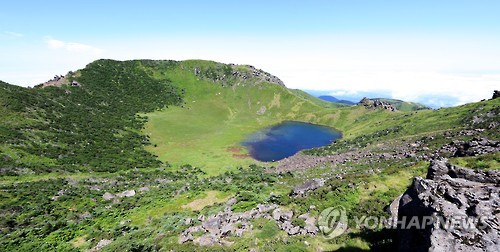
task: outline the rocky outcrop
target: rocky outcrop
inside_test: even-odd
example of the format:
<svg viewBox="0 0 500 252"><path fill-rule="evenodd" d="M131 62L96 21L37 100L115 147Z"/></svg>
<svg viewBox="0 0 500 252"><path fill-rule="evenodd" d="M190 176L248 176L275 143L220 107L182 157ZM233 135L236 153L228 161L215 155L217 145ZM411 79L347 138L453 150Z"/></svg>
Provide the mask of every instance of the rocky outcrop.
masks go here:
<svg viewBox="0 0 500 252"><path fill-rule="evenodd" d="M500 98L500 91L498 90L494 90L493 97L492 95L492 100L498 98Z"/></svg>
<svg viewBox="0 0 500 252"><path fill-rule="evenodd" d="M53 78L39 85L38 87L43 87L41 88L50 87L59 87L68 82L65 76L61 75L55 75Z"/></svg>
<svg viewBox="0 0 500 252"><path fill-rule="evenodd" d="M387 102L377 99L369 99L365 97L357 104L362 105L366 108L371 109L383 109L391 111L396 111L397 109L391 103Z"/></svg>
<svg viewBox="0 0 500 252"><path fill-rule="evenodd" d="M455 140L448 144L442 147L443 150L452 154L453 158L454 157L475 156L490 153L496 152L500 151L500 141L490 140L484 137L474 137L471 141L467 141Z"/></svg>
<svg viewBox="0 0 500 252"><path fill-rule="evenodd" d="M283 81L277 77L269 73L250 65L239 65L233 64L223 65L221 64L214 67L207 68L195 67L194 66L193 71L194 75L212 80L212 81L221 83L223 86L226 85L228 80L232 79L236 79L242 81L252 80L252 83L255 84L263 82L267 82L273 84L279 85L285 87L285 85Z"/></svg>
<svg viewBox="0 0 500 252"><path fill-rule="evenodd" d="M285 86L284 82L277 77L269 73L250 65L244 65L248 68L249 72L237 70L235 66L239 66L237 65L230 64L233 68L234 69L232 75L239 78L243 79L254 78L260 79L261 81L265 81L270 83L279 85L285 87Z"/></svg>
<svg viewBox="0 0 500 252"><path fill-rule="evenodd" d="M500 197L500 171L491 171L485 172L472 170L450 164L446 159L442 158L431 161L426 179L416 177L411 185L401 197L397 213L398 219L398 245L400 251L500 251L500 225L499 221Z"/></svg>

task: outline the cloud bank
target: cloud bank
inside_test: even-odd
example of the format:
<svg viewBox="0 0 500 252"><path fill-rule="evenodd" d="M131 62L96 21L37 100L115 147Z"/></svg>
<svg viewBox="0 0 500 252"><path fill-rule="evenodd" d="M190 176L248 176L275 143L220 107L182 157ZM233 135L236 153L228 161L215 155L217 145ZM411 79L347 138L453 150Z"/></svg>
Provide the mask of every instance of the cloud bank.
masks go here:
<svg viewBox="0 0 500 252"><path fill-rule="evenodd" d="M57 50L61 49L69 52L80 53L85 53L100 54L104 51L103 50L92 46L80 43L72 42L67 42L48 37L44 40L50 49Z"/></svg>

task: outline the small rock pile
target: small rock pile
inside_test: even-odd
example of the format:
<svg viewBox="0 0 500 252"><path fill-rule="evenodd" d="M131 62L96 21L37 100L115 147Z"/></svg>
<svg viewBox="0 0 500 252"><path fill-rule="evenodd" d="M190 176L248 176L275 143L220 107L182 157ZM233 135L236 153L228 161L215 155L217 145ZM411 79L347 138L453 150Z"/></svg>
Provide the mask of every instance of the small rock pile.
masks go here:
<svg viewBox="0 0 500 252"><path fill-rule="evenodd" d="M232 212L228 205L224 210L212 216L207 217L200 215L197 219L201 221L201 225L191 226L185 230L180 234L178 242L181 244L190 241L202 246L223 245L230 245L233 243L224 239L230 236L242 237L243 233L252 230L251 220L261 218L274 220L279 227L289 235L309 235L314 236L319 230L316 226L316 218L304 213L296 218L304 220L304 227L292 225L293 210L285 210L274 204L259 204L257 207L245 212L237 213ZM185 224L192 224L192 220L188 219ZM202 234L195 238L196 234Z"/></svg>
<svg viewBox="0 0 500 252"><path fill-rule="evenodd" d="M443 146L442 149L452 154L452 157L475 156L479 155L496 152L500 151L500 141L490 140L484 137L474 137L471 141L467 141L455 140L448 144Z"/></svg>

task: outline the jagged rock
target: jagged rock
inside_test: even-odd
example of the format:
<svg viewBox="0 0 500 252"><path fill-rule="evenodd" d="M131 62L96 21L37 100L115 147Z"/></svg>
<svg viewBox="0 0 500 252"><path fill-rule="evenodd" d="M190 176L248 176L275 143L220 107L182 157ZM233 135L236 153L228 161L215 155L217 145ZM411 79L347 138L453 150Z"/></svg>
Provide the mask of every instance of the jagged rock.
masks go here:
<svg viewBox="0 0 500 252"><path fill-rule="evenodd" d="M447 175L451 178L458 178L473 181L484 183L490 183L494 184L500 182L500 173L497 171L487 171L489 172L475 171L469 169L453 165L445 158L432 160L426 178L431 180L438 179L446 175Z"/></svg>
<svg viewBox="0 0 500 252"><path fill-rule="evenodd" d="M500 209L500 171L480 172L452 165L445 159L432 160L426 180L417 176L411 185L401 198L399 202L398 215L398 233L399 239L398 244L400 251L500 251L500 226L498 218L498 209ZM416 222L420 225L409 225Z"/></svg>
<svg viewBox="0 0 500 252"><path fill-rule="evenodd" d="M316 178L314 179L309 180L298 186L294 187L291 193L292 196L303 196L306 192L317 189L325 184L325 179L321 178L319 179Z"/></svg>

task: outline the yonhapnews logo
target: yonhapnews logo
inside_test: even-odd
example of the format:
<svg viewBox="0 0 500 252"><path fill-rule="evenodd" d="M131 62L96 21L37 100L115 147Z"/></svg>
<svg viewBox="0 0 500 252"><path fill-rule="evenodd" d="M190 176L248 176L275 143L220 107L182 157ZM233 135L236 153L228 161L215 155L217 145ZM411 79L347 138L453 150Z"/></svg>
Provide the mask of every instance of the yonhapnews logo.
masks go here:
<svg viewBox="0 0 500 252"><path fill-rule="evenodd" d="M342 206L333 207L327 208L321 212L318 218L318 226L323 235L327 239L332 239L343 234L347 230L348 226L348 220L345 208Z"/></svg>

